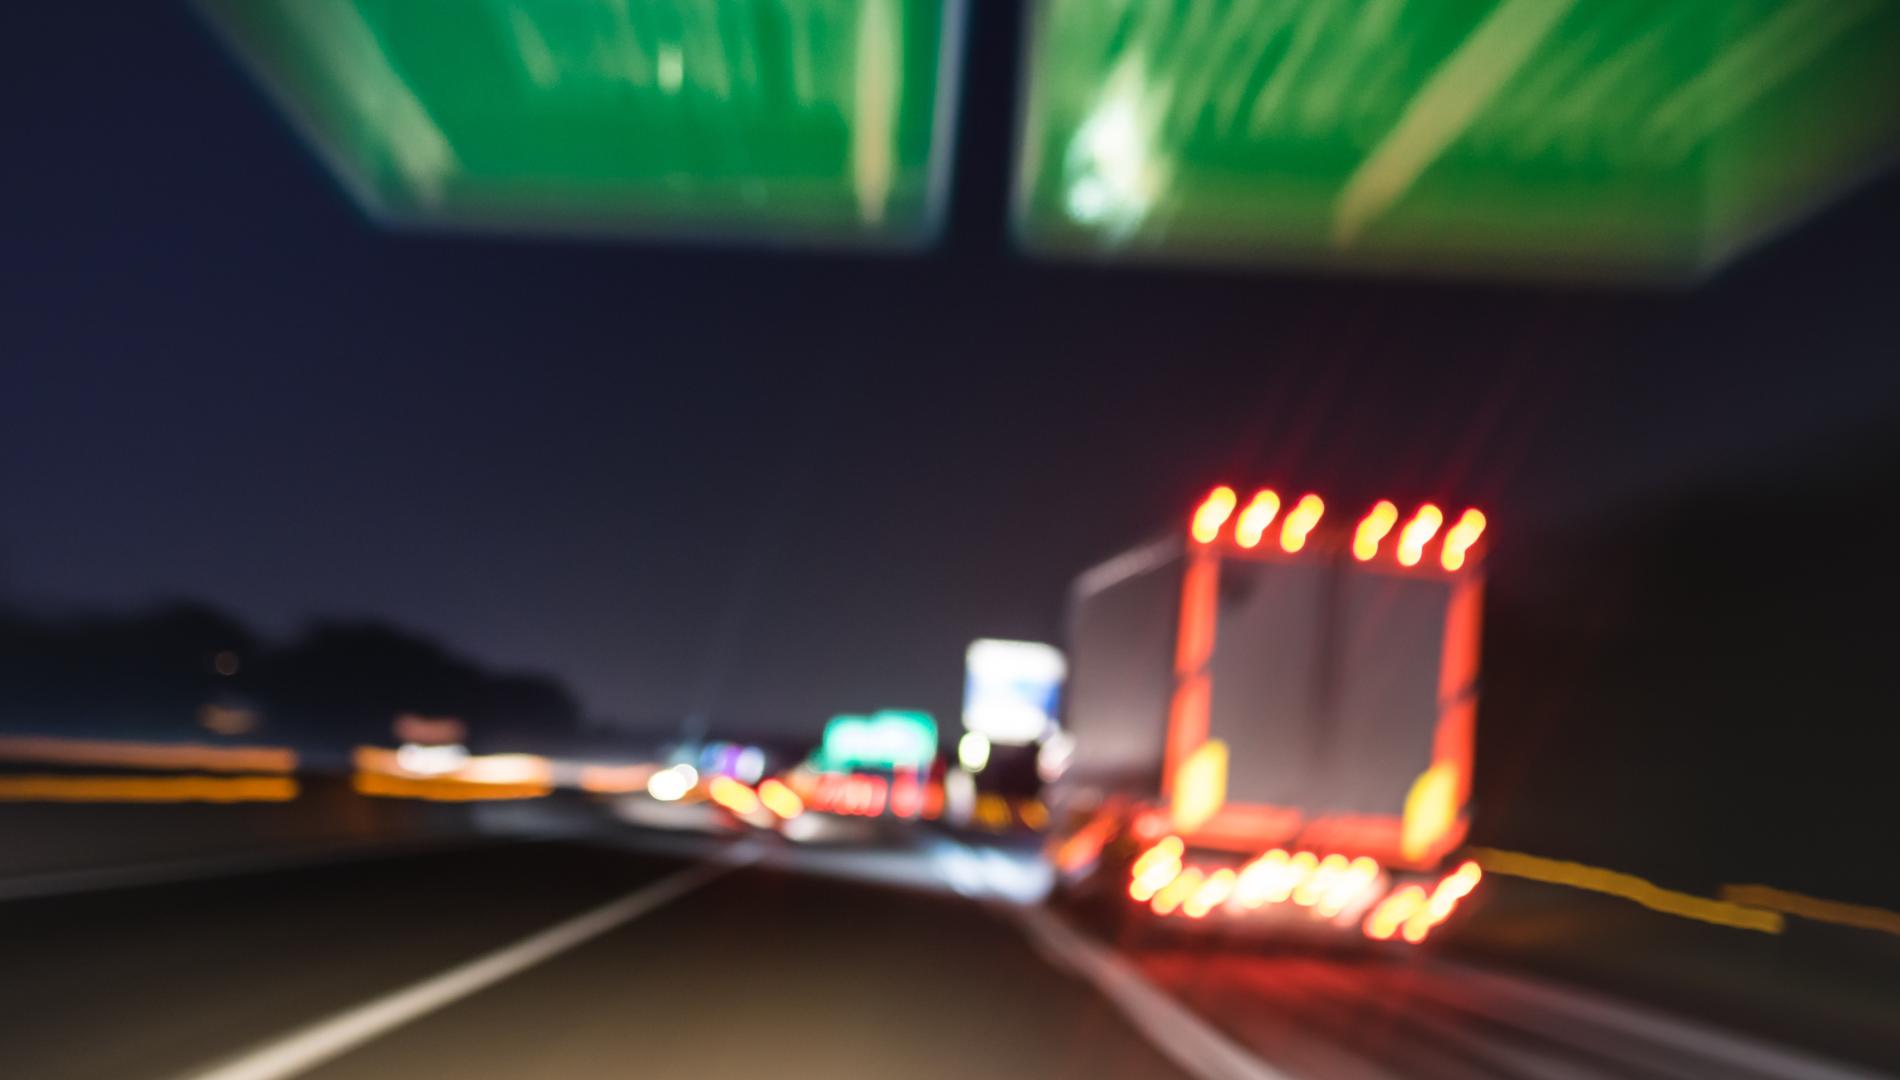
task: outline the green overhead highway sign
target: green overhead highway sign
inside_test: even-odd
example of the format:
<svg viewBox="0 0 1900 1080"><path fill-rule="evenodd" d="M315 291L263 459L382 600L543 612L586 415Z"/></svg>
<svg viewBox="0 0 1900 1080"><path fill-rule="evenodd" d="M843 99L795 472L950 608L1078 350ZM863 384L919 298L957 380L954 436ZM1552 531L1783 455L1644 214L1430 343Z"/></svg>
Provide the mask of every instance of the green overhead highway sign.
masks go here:
<svg viewBox="0 0 1900 1080"><path fill-rule="evenodd" d="M1030 249L1051 254L1529 272L1568 277L1695 277L1864 176L1900 145L1900 2L1872 0L1032 0L1016 189L1016 230Z"/></svg>
<svg viewBox="0 0 1900 1080"><path fill-rule="evenodd" d="M963 15L960 0L200 0L200 6L366 211L383 221L431 226L557 232L669 234L876 245L915 245L933 238L945 210Z"/></svg>
<svg viewBox="0 0 1900 1080"><path fill-rule="evenodd" d="M929 713L909 710L881 710L867 716L846 714L833 717L827 724L816 761L821 767L836 771L859 769L902 769L927 770L938 752L937 724Z"/></svg>

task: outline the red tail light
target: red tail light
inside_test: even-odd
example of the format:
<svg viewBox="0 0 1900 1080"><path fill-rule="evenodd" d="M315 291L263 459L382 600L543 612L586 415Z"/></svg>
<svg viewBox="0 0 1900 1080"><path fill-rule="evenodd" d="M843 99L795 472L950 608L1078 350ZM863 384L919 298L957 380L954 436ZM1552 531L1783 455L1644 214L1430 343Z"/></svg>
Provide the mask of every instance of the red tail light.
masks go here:
<svg viewBox="0 0 1900 1080"><path fill-rule="evenodd" d="M1214 489L1201 504L1194 514L1191 529L1194 539L1203 544L1209 544L1218 538L1221 529L1233 512L1237 502L1237 495L1231 487L1223 485Z"/></svg>
<svg viewBox="0 0 1900 1080"><path fill-rule="evenodd" d="M1219 868L1207 877L1182 906L1182 913L1191 919L1203 918L1216 907L1223 903L1233 894L1237 877L1235 871L1230 868Z"/></svg>
<svg viewBox="0 0 1900 1080"><path fill-rule="evenodd" d="M1427 503L1420 507L1414 516L1405 526L1400 535L1397 557L1400 564L1408 567L1416 565L1420 560L1425 546L1437 532L1443 521L1443 513L1434 505Z"/></svg>
<svg viewBox="0 0 1900 1080"><path fill-rule="evenodd" d="M1131 898L1140 902L1150 901L1163 889L1170 885L1181 874L1184 845L1178 836L1168 836L1139 856L1131 867L1129 893Z"/></svg>
<svg viewBox="0 0 1900 1080"><path fill-rule="evenodd" d="M1448 572L1460 569L1464 563L1467 551L1477 540L1484 530L1486 523L1485 515L1475 509L1467 509L1453 527L1447 532L1441 557L1441 564Z"/></svg>
<svg viewBox="0 0 1900 1080"><path fill-rule="evenodd" d="M1360 561L1369 561L1377 555L1380 543L1396 524L1398 512L1394 503L1381 499L1357 526L1352 547L1354 557Z"/></svg>
<svg viewBox="0 0 1900 1080"><path fill-rule="evenodd" d="M765 807L782 819L789 819L797 817L804 812L805 805L796 792L789 786L775 778L768 778L761 783L758 792L758 797Z"/></svg>
<svg viewBox="0 0 1900 1080"><path fill-rule="evenodd" d="M1398 933L1409 943L1420 943L1452 914L1460 902L1474 890L1482 877L1482 870L1475 861L1467 861L1440 881L1429 893L1422 886L1410 885L1395 891L1378 904L1362 925L1364 933L1373 940L1388 940Z"/></svg>
<svg viewBox="0 0 1900 1080"><path fill-rule="evenodd" d="M1255 494L1246 508L1242 510L1236 524L1235 538L1238 545L1245 549L1252 549L1259 544L1265 531L1272 523L1280 510L1280 499L1273 490L1263 489Z"/></svg>
<svg viewBox="0 0 1900 1080"><path fill-rule="evenodd" d="M1393 892L1380 902L1366 920L1363 927L1365 935L1375 940L1389 940L1407 920L1424 907L1428 901L1428 895L1422 887L1417 885L1408 885Z"/></svg>
<svg viewBox="0 0 1900 1080"><path fill-rule="evenodd" d="M1289 553L1297 552L1304 547L1308 535L1319 521L1324 511L1323 501L1316 495L1308 494L1303 496L1286 517L1282 530L1281 543L1283 550Z"/></svg>
<svg viewBox="0 0 1900 1080"><path fill-rule="evenodd" d="M760 804L758 798L752 789L739 781L723 776L713 778L709 788L709 795L716 803L737 814L746 815L756 811Z"/></svg>
<svg viewBox="0 0 1900 1080"><path fill-rule="evenodd" d="M1205 879L1203 871L1194 867L1188 867L1174 878L1153 897L1151 907L1156 914L1165 916L1171 914L1197 892Z"/></svg>

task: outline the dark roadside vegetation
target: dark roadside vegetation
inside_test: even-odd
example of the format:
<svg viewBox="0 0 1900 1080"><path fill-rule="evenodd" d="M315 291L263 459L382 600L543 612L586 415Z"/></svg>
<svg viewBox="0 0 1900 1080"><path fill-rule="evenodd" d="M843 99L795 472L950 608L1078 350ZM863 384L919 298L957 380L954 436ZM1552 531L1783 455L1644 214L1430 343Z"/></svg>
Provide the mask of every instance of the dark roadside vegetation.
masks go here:
<svg viewBox="0 0 1900 1080"><path fill-rule="evenodd" d="M1900 519L1891 495L1900 489L1900 427L1851 431L1814 453L1752 463L1716 483L1638 504L1566 536L1513 538L1495 554L1487 610L1485 690L1475 784L1474 842L1627 870L1671 887L1708 894L1723 883L1759 883L1861 904L1900 907L1900 869L1876 845L1900 816L1888 727L1900 711L1900 574L1893 569Z"/></svg>
<svg viewBox="0 0 1900 1080"><path fill-rule="evenodd" d="M478 751L546 745L580 736L583 718L580 702L557 679L538 674L496 671L407 630L375 621L318 621L288 642L271 642L237 619L204 604L177 602L130 613L52 617L0 611L0 732L158 740L217 739L221 711L232 740L343 750L362 743L387 744L392 740L392 719L401 712L465 721L471 748Z"/></svg>

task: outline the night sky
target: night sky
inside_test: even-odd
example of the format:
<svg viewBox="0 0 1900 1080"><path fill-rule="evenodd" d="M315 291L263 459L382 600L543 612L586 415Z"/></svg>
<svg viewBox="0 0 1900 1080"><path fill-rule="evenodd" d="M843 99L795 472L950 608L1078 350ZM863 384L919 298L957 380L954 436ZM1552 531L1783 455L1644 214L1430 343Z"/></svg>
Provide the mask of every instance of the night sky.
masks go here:
<svg viewBox="0 0 1900 1080"><path fill-rule="evenodd" d="M555 672L599 715L657 725L694 709L743 725L811 730L833 710L912 705L954 712L964 643L976 635L1056 638L1064 587L1076 571L1180 517L1213 481L1268 482L1354 507L1381 496L1484 506L1501 545L1715 473L1738 474L1900 414L1892 265L1900 238L1900 184L1882 179L1696 290L1582 290L1405 279L1068 266L1012 253L1003 225L1015 20L1007 5L978 5L950 236L937 252L891 257L389 234L366 221L187 10L165 4L14 4L7 20L4 294L0 294L0 597L41 607L119 609L168 597L203 598L283 635L318 614L386 616L496 664Z"/></svg>

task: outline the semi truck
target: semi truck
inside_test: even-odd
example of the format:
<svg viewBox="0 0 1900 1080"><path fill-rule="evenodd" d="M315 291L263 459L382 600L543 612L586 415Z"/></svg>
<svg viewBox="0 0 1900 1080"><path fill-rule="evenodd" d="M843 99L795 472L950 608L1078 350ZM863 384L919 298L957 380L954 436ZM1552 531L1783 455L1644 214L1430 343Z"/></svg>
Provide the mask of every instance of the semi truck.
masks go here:
<svg viewBox="0 0 1900 1080"><path fill-rule="evenodd" d="M1287 501L1265 487L1246 497L1224 484L1207 494L1180 528L1088 569L1073 582L1067 614L1071 686L1064 716L1067 766L1049 785L1050 851L1059 899L1129 919L1363 936L1378 941L1421 943L1479 886L1478 864L1455 857L1467 833L1479 683L1485 516L1474 508L1452 517L1431 502L1409 509L1383 499L1358 513L1332 514L1317 493Z"/></svg>

